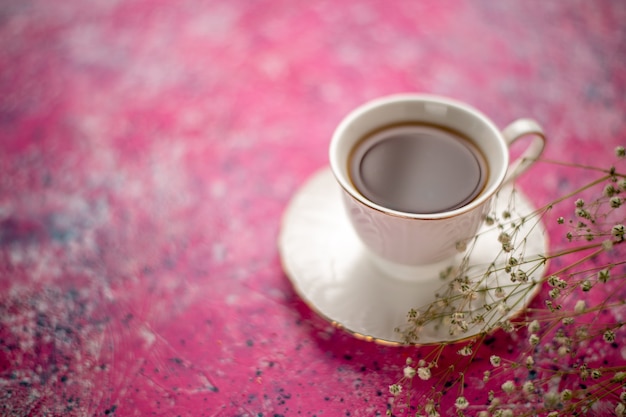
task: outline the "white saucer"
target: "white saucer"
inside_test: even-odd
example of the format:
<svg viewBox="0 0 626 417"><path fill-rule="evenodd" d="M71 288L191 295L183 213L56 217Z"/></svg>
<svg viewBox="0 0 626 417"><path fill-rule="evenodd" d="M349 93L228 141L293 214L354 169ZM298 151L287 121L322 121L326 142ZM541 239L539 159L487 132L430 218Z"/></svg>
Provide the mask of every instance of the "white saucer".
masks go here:
<svg viewBox="0 0 626 417"><path fill-rule="evenodd" d="M382 273L372 262L349 223L341 201L341 191L329 168L315 173L295 195L285 211L278 244L283 266L296 291L310 307L333 324L362 339L394 345L403 343L402 335L394 329L407 325L407 314L412 308L419 309L435 301L435 293L449 282L436 277L415 282L393 278ZM481 231L469 259L473 268L482 268L480 274L496 259L501 247L497 240L501 230L485 226ZM545 264L534 269L527 284L529 291L521 291L519 282L506 294L508 308L498 319L509 318L523 310L540 286L535 284L543 276ZM415 344L430 344L462 340L483 332L483 325L477 325L460 334L450 334L448 329L433 325L423 330ZM545 254L548 248L547 235L541 222L533 221L522 227L521 235L527 235L524 258L529 260L532 254ZM517 190L515 195L515 213L528 214L533 211L532 204ZM502 191L495 203L495 213L501 213L510 202L511 189ZM488 288L496 286L493 281L511 283L508 272L490 275Z"/></svg>

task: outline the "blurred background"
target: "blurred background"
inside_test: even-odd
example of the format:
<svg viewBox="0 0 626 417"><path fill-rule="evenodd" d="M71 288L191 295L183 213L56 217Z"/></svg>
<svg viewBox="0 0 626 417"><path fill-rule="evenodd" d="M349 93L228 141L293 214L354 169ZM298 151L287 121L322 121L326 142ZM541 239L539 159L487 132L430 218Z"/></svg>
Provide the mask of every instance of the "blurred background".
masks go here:
<svg viewBox="0 0 626 417"><path fill-rule="evenodd" d="M345 1L232 0L227 2L192 0L63 1L5 0L0 3L0 415L170 415L209 416L340 415L367 416L384 414L388 403L388 385L394 383L410 350L382 347L353 339L313 314L296 295L282 270L276 244L282 212L295 192L311 174L327 165L327 149L334 127L350 110L370 99L397 92L429 92L462 100L480 109L502 127L520 116L539 120L549 137L545 157L594 165L610 159L614 147L626 138L626 3L619 1ZM553 166L540 164L519 182L535 204L545 203L578 179L556 174ZM502 336L499 348L514 343Z"/></svg>

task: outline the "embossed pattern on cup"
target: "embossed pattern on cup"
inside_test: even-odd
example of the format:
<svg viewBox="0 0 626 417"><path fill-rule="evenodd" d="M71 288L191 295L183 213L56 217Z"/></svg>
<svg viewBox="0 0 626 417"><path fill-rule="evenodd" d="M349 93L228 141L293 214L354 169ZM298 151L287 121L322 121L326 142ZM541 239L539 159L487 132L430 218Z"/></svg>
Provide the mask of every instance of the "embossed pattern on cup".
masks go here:
<svg viewBox="0 0 626 417"><path fill-rule="evenodd" d="M368 249L378 256L388 261L403 264L424 264L441 261L458 253L457 243L464 242L472 238L482 222L490 207L490 201L485 202L474 210L445 219L437 220L416 219L397 216L390 216L386 213L369 209L364 206L344 191L342 194L345 207L352 225L358 236ZM418 234L414 232L416 228L420 230Z"/></svg>

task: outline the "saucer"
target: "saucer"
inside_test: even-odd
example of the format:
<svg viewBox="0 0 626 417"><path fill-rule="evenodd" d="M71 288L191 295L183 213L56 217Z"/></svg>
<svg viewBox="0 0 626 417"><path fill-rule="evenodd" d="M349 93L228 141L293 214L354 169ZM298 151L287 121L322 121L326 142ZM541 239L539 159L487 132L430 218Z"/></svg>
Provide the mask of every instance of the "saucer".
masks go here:
<svg viewBox="0 0 626 417"><path fill-rule="evenodd" d="M377 267L355 233L344 210L340 188L328 167L314 174L292 198L284 214L278 244L283 267L296 292L316 312L335 326L343 329L359 338L387 345L404 345L402 335L395 329L407 326L407 313L412 309L418 310L433 303L436 299L435 294L446 289L450 281L441 280L438 273L431 278L414 281L388 276ZM528 281L511 285L510 274L503 271L489 275L487 287L509 288L505 298L509 307L499 312L498 320L511 318L524 309L540 287L539 282L545 270L545 264L538 264L528 276ZM493 226L482 226L469 257L471 268L484 271L497 259L501 259L501 245L498 241L500 230ZM449 326L427 325L413 344L428 344L452 342L467 339L484 331L484 325L476 325L459 334L450 334ZM548 248L547 234L541 221L521 222L520 236L526 236L524 259L531 259L532 254L545 254ZM533 205L517 189L515 193L509 188L500 190L500 197L494 199L495 213L502 213L514 199L515 213L528 214L534 210ZM485 291L478 297L494 299L493 288ZM473 309L483 310L484 302L477 300ZM463 256L459 254L453 262L460 262Z"/></svg>

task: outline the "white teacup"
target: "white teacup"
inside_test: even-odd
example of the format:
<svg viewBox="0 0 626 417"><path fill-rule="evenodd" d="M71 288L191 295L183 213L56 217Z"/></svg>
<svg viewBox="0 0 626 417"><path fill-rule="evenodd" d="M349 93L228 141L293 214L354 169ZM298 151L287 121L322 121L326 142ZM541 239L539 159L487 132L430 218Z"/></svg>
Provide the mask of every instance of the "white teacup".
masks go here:
<svg viewBox="0 0 626 417"><path fill-rule="evenodd" d="M540 126L532 119L518 119L501 131L482 113L466 104L438 96L418 94L401 94L376 99L357 108L346 117L335 130L330 146L330 166L338 182L343 189L344 204L349 218L357 234L377 265L390 274L400 277L412 277L421 270L430 270L450 261L458 252L458 244L467 241L475 236L490 207L491 198L507 182L513 180L529 167L542 152L545 144L545 136ZM417 124L433 125L455 132L469 139L481 152L485 160L488 174L482 191L467 204L451 210L425 214L398 211L376 203L365 197L354 184L350 176L350 158L356 146L374 132L390 125ZM509 164L509 146L518 139L531 134L532 139L520 157Z"/></svg>

